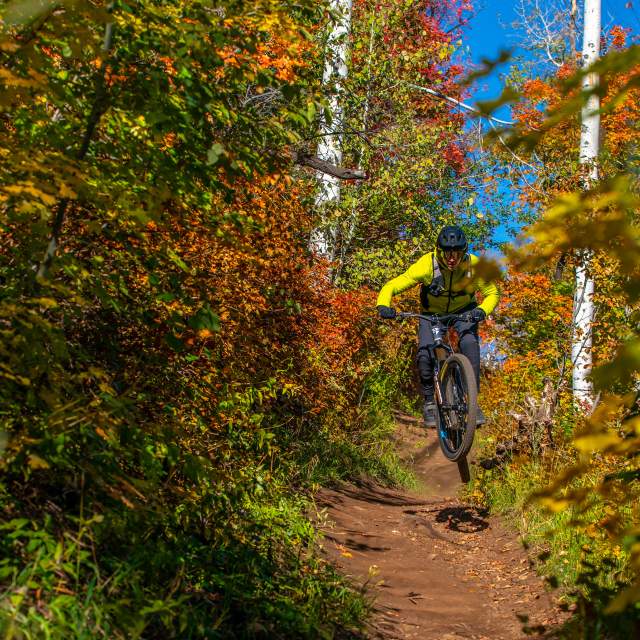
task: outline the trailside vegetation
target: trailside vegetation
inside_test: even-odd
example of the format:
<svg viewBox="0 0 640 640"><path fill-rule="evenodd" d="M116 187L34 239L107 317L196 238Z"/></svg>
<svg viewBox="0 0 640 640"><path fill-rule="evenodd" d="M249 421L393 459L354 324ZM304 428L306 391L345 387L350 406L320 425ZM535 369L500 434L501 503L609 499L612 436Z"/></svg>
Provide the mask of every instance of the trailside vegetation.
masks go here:
<svg viewBox="0 0 640 640"><path fill-rule="evenodd" d="M115 2L1 2L0 7L0 417L2 452L0 463L0 628L4 638L125 638L332 637L360 630L368 604L316 554L311 493L320 483L367 474L387 483L408 482L390 446L391 408L409 374L411 337L380 332L373 312L374 292L361 281L338 288L330 281L330 266L315 259L307 247L315 219L313 176L292 163L312 143L325 102L320 77L326 8L313 2ZM421 57L447 74L447 56L428 48ZM429 120L431 128L448 127L452 116L442 109ZM425 7L416 2L411 19L422 22ZM361 32L355 32L352 49L362 49ZM439 14L428 21L435 30Z"/></svg>
<svg viewBox="0 0 640 640"><path fill-rule="evenodd" d="M410 482L392 448L393 406L411 410L412 329L379 325L374 311L375 289L431 248L438 227L453 220L465 227L474 250L490 247L496 225L533 221L517 247L508 249L502 308L482 329L488 344L484 405L489 418L470 495L515 518L544 561L543 568L581 614L567 633L635 633L640 595L638 372L640 368L638 309L638 49L627 45L624 30L610 30L598 66L603 136L598 180L586 188L579 165L580 112L585 100L573 26L563 62L542 73L536 64L514 69L502 99L478 107L485 120L498 105L511 101L516 125L481 139L446 99L465 100L469 68L461 50L463 28L473 8L466 0L354 1L343 55L350 69L341 89L341 166L329 169L342 177L340 196L318 210L317 195L318 135L328 135L333 97L322 77L332 19L329 6L307 1L88 2L0 0L0 631L5 638L326 638L362 636L369 603L317 553L312 494L322 484L366 474L389 484ZM574 403L567 388L571 370L573 270L580 252L590 252L595 287L594 357L599 406L590 414ZM314 232L331 238L330 261L309 250ZM518 196L502 203L510 178Z"/></svg>
<svg viewBox="0 0 640 640"><path fill-rule="evenodd" d="M578 611L565 630L566 637L633 637L639 627L638 462L638 188L636 167L638 47L627 47L625 31L615 27L603 42L607 54L594 66L602 79L595 89L601 100L602 146L598 159L599 181L585 185L585 168L579 167L580 111L589 96L579 88L586 71L572 58L548 75L527 77L512 72L515 128L502 134L507 143L495 145L498 161L510 164L517 153L526 179L521 182L518 205L534 213L535 223L523 231L520 246L507 249L510 265L503 282L504 298L493 325L488 326L493 359L486 378L492 394L484 396L485 410L493 418L483 435L478 470L469 495L509 516L535 551L551 585L561 587L566 606ZM575 323L573 270L586 252L591 256L590 277L594 279L596 315L592 324L594 373L598 404L593 412L576 402L571 393L571 337Z"/></svg>

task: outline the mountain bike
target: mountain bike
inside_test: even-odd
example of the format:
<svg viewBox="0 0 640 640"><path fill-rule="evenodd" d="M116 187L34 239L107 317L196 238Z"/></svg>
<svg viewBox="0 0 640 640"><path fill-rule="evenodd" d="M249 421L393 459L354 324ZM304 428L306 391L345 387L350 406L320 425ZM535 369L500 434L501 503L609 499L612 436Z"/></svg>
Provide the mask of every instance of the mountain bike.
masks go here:
<svg viewBox="0 0 640 640"><path fill-rule="evenodd" d="M462 477L467 476L466 456L472 445L476 427L477 411L477 386L474 372L471 364L467 357L453 349L446 339L446 333L440 325L447 327L457 320L470 320L468 314L429 315L404 312L400 312L396 316L398 320L414 318L425 320L431 324L434 340L433 345L428 346L429 353L434 363L434 397L436 408L437 433L441 449L446 458L457 463Z"/></svg>

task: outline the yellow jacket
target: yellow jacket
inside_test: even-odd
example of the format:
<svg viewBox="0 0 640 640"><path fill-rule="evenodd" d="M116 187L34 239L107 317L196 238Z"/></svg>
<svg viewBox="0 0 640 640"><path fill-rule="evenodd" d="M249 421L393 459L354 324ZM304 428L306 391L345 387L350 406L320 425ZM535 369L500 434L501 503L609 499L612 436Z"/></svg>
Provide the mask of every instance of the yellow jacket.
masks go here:
<svg viewBox="0 0 640 640"><path fill-rule="evenodd" d="M462 309L475 301L475 293L479 290L484 297L483 301L479 306L488 315L494 310L499 300L499 294L497 286L492 282L486 283L474 276L474 267L479 259L476 255L468 254L453 272L441 266L440 270L443 278L441 295L434 296L426 291L434 279L434 251L426 254L407 269L405 273L393 279L383 286L377 298L377 306L391 306L393 296L419 284L425 285L425 290L421 297L423 304L428 300L428 311L439 314L454 313Z"/></svg>

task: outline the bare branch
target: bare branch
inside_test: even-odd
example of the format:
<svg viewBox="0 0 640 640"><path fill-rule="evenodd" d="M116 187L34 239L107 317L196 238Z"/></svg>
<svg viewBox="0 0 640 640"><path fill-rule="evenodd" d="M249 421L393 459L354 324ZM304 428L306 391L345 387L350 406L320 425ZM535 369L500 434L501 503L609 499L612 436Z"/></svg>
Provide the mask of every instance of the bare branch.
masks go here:
<svg viewBox="0 0 640 640"><path fill-rule="evenodd" d="M538 65L546 65L548 60L555 68L561 67L568 59L576 56L575 44L578 25L577 8L577 0L523 0L519 0L514 6L514 11L517 17L514 32L522 34L519 40L522 47L534 52L538 52L541 57L533 61Z"/></svg>
<svg viewBox="0 0 640 640"><path fill-rule="evenodd" d="M515 124L513 121L502 120L482 113L479 109L444 94L436 90L430 88L417 85L411 83L407 83L408 86L448 102L462 109L476 114L481 117L485 118L490 121L496 122L504 125L511 126Z"/></svg>
<svg viewBox="0 0 640 640"><path fill-rule="evenodd" d="M343 180L365 180L369 177L361 170L340 167L319 158L303 152L296 152L294 155L294 162L299 165L308 166L321 172Z"/></svg>

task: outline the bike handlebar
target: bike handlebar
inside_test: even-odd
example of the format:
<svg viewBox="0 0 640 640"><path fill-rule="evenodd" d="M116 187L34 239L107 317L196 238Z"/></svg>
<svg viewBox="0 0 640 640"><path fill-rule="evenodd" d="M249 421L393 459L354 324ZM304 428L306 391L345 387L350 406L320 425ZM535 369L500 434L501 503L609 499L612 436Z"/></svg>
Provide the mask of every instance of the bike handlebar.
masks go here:
<svg viewBox="0 0 640 640"><path fill-rule="evenodd" d="M441 322L446 323L452 320L458 320L471 321L470 314L469 312L458 314L459 313L441 314L443 315L435 314L420 314L408 312L399 312L396 316L397 321L410 318L417 318L426 320L430 322Z"/></svg>

